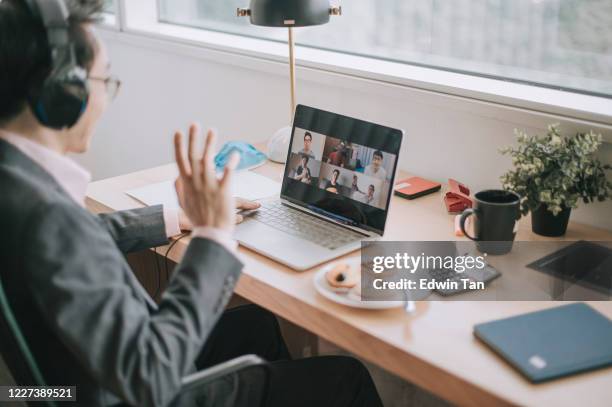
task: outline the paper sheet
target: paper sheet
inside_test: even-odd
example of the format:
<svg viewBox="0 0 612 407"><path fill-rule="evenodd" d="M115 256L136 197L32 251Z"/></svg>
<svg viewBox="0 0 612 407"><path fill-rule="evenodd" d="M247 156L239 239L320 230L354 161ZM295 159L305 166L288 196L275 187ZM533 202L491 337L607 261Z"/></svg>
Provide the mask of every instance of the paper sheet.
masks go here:
<svg viewBox="0 0 612 407"><path fill-rule="evenodd" d="M242 171L234 174L232 185L233 195L239 197L250 200L256 200L280 195L281 184L270 179L250 171ZM174 181L165 181L126 191L126 194L149 206L161 204L170 208L179 208L178 201L174 187Z"/></svg>

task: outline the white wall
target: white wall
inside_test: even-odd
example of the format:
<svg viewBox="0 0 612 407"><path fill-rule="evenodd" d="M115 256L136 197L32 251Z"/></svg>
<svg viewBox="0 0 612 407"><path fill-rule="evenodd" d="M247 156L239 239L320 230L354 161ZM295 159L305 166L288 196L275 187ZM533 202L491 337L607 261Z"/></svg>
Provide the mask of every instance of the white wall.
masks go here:
<svg viewBox="0 0 612 407"><path fill-rule="evenodd" d="M264 140L280 127L288 124L288 79L285 64L246 57L237 57L216 51L203 51L195 47L111 32L101 32L109 48L114 71L124 82L122 93L106 114L90 152L77 159L92 171L96 180L170 162L172 158L171 139L174 129L185 129L191 120L219 129L221 140L241 139L253 142ZM547 123L560 122L564 131L588 130L588 126L558 117L415 89L332 73L324 73L308 68L298 68L298 102L404 129L406 136L400 159L399 167L412 173L443 182L450 176L464 182L474 190L499 186L499 176L509 168L510 160L498 154L498 149L514 142L514 128L543 133ZM582 207L573 214L573 219L612 229L612 202ZM601 156L608 162L612 162L612 144L606 144Z"/></svg>

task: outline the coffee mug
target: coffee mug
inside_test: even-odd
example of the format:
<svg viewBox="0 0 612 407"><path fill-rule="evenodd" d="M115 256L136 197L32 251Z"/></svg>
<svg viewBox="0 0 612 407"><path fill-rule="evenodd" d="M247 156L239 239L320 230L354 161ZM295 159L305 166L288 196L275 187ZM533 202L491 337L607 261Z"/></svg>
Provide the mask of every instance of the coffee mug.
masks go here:
<svg viewBox="0 0 612 407"><path fill-rule="evenodd" d="M473 208L466 209L462 214L460 220L460 227L465 236L474 241L479 251L491 254L504 254L511 251L513 243L516 233L517 223L520 218L520 196L513 192L501 190L485 190L475 194ZM468 217L473 216L473 229L476 236L470 236L465 229L465 223Z"/></svg>

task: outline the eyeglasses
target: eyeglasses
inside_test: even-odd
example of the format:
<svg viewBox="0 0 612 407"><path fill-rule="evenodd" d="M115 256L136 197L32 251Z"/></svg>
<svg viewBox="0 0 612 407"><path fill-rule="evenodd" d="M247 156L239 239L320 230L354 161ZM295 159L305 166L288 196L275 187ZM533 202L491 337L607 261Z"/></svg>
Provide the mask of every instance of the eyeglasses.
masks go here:
<svg viewBox="0 0 612 407"><path fill-rule="evenodd" d="M110 100L114 100L118 95L121 88L122 82L118 78L114 76L110 76L106 78L103 78L90 76L89 79L91 80L100 81L105 84L107 93L110 99Z"/></svg>

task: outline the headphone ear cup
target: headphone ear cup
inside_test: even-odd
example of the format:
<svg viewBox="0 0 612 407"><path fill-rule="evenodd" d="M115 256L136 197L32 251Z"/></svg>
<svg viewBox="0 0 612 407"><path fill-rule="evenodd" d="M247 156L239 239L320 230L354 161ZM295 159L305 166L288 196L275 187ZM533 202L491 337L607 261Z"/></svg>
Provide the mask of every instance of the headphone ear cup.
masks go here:
<svg viewBox="0 0 612 407"><path fill-rule="evenodd" d="M39 92L30 99L30 106L34 114L41 124L47 127L59 130L73 127L78 121L85 111L89 97L89 90L86 82L79 79L67 80L61 81L49 79L43 85Z"/></svg>

